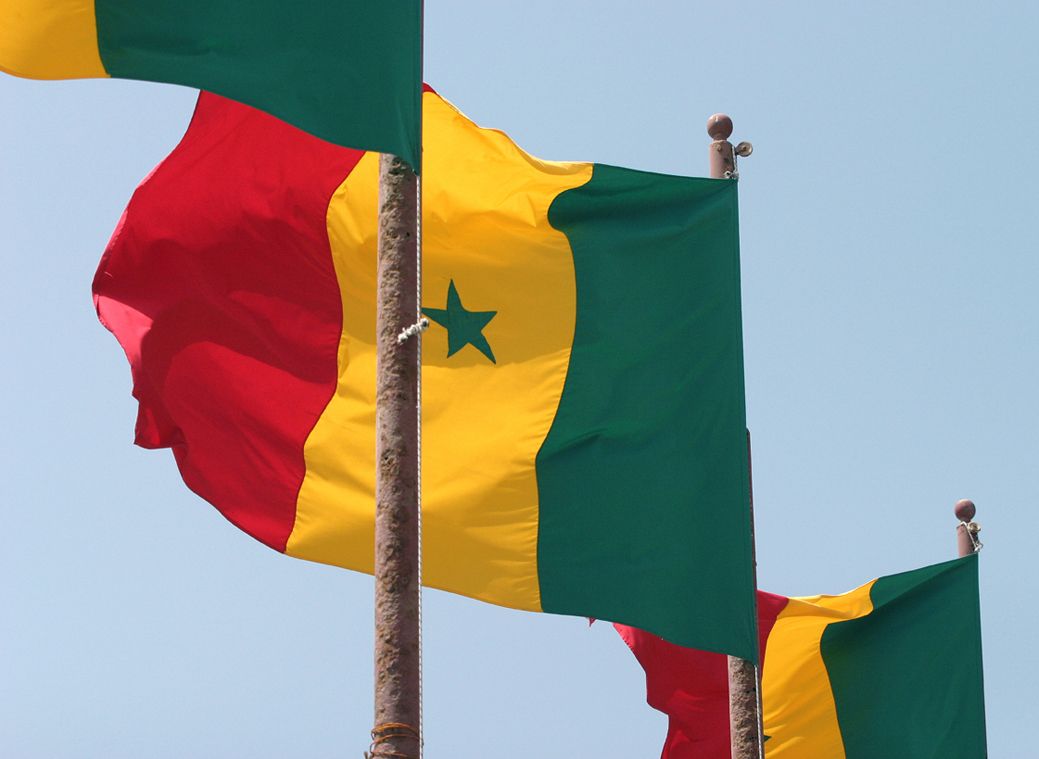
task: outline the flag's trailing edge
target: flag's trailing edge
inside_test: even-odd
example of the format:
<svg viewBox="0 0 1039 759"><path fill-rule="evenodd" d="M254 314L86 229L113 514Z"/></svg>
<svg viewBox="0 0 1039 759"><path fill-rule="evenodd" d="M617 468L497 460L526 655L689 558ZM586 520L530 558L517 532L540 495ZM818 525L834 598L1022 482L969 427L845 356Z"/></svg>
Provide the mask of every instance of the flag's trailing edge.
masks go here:
<svg viewBox="0 0 1039 759"><path fill-rule="evenodd" d="M688 645L756 659L747 474L735 182L657 175L592 164L544 162L524 153L501 132L479 128L432 91L426 91L422 306L432 325L423 338L423 571L425 584L504 606L628 622ZM101 262L94 284L98 314L127 352L140 405L136 441L144 447L172 447L186 483L247 533L292 556L370 572L373 563L377 154L338 149L244 106L204 93L183 142L137 190Z"/></svg>
<svg viewBox="0 0 1039 759"><path fill-rule="evenodd" d="M763 668L762 699L767 759L875 759L879 757L982 759L986 754L977 556L973 556L874 580L844 595L789 598L758 592ZM676 646L644 631L618 625L618 630L646 670L648 703L669 715L669 728L662 759L729 759L728 698L725 657Z"/></svg>
<svg viewBox="0 0 1039 759"><path fill-rule="evenodd" d="M215 0L0 0L0 69L22 77L45 79L112 77L178 84L209 90L262 109L334 144L397 154L417 168L420 160L421 84L421 0L374 2L355 0L251 0L247 3Z"/></svg>

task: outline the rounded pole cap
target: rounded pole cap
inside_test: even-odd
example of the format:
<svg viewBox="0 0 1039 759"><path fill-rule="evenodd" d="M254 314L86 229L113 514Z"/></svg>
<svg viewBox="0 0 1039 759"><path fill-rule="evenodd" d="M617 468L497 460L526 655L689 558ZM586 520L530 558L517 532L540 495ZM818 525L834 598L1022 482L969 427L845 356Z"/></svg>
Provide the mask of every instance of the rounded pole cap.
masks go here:
<svg viewBox="0 0 1039 759"><path fill-rule="evenodd" d="M713 140L718 141L727 140L732 133L733 129L733 124L731 119L728 115L721 113L717 113L709 117L707 124L707 131L709 135Z"/></svg>
<svg viewBox="0 0 1039 759"><path fill-rule="evenodd" d="M968 499L962 499L957 502L954 507L954 513L958 520L962 522L970 522L974 517L976 513L976 508L974 503Z"/></svg>

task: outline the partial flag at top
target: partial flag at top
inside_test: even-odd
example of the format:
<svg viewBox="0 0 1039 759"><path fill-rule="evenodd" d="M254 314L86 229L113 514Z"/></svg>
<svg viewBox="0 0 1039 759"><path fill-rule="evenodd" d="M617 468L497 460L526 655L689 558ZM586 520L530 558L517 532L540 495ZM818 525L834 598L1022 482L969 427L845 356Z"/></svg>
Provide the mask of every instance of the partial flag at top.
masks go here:
<svg viewBox="0 0 1039 759"><path fill-rule="evenodd" d="M213 0L0 0L0 70L26 78L55 79L110 77L178 84L208 90L264 110L318 137L341 146L395 154L418 170L420 159L421 88L421 0L370 1L366 0L254 0L247 3Z"/></svg>

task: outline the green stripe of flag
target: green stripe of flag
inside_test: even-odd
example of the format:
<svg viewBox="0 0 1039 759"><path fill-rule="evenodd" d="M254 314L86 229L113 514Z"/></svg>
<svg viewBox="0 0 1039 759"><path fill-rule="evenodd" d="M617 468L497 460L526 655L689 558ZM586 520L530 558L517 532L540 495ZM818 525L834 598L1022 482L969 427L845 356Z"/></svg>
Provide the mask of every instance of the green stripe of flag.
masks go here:
<svg viewBox="0 0 1039 759"><path fill-rule="evenodd" d="M986 750L978 578L978 559L975 555L876 580L870 592L875 611L865 617L828 625L821 640L821 652L829 675L847 759L980 759L986 756Z"/></svg>
<svg viewBox="0 0 1039 759"><path fill-rule="evenodd" d="M555 421L536 459L539 499L538 569L543 610L635 623L676 643L757 660L741 327L736 182L672 177L597 165L589 183L561 194L550 207L550 223L567 235L573 251L577 293L576 326L569 370Z"/></svg>

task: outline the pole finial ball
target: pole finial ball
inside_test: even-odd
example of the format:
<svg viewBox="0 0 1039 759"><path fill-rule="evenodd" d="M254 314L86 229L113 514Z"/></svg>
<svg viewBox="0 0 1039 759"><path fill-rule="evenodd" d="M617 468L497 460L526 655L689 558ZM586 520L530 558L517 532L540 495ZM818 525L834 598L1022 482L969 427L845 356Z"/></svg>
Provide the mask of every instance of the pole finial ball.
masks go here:
<svg viewBox="0 0 1039 759"><path fill-rule="evenodd" d="M727 140L732 133L733 129L733 124L730 117L721 113L717 113L709 117L707 124L707 131L710 137L715 140Z"/></svg>
<svg viewBox="0 0 1039 759"><path fill-rule="evenodd" d="M970 522L974 517L976 513L976 509L975 504L970 500L964 499L958 501L954 507L954 515L962 522Z"/></svg>

